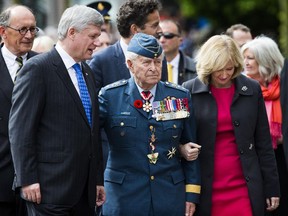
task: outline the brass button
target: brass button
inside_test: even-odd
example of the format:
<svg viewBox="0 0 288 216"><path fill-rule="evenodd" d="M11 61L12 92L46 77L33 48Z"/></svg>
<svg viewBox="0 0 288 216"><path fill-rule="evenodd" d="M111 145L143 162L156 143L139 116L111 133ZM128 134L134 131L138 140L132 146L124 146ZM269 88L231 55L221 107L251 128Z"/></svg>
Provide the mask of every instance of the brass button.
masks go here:
<svg viewBox="0 0 288 216"><path fill-rule="evenodd" d="M149 129L152 130L153 128L152 124L150 127L149 125Z"/></svg>
<svg viewBox="0 0 288 216"><path fill-rule="evenodd" d="M174 124L173 127L176 128L178 127Z"/></svg>
<svg viewBox="0 0 288 216"><path fill-rule="evenodd" d="M120 126L124 126L124 122L122 122L121 121Z"/></svg>
<svg viewBox="0 0 288 216"><path fill-rule="evenodd" d="M153 180L154 180L154 176L151 176L150 179Z"/></svg>

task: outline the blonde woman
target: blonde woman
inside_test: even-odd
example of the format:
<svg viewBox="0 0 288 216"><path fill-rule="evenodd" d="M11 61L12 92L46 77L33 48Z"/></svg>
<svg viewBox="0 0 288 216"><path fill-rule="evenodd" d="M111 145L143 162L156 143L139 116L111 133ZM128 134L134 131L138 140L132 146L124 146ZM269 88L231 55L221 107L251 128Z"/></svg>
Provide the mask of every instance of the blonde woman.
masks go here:
<svg viewBox="0 0 288 216"><path fill-rule="evenodd" d="M202 147L200 156L201 183L202 187L199 206L197 208L196 215L209 216L229 215L238 216L255 216L264 215L265 209L272 210L278 208L280 193L276 163L269 133L269 127L264 102L259 84L255 81L241 74L243 67L243 59L240 51L233 39L225 35L215 35L206 41L200 49L196 58L197 62L196 66L198 77L183 84L191 92L196 121L198 142ZM185 149L181 148L182 152L185 156Z"/></svg>

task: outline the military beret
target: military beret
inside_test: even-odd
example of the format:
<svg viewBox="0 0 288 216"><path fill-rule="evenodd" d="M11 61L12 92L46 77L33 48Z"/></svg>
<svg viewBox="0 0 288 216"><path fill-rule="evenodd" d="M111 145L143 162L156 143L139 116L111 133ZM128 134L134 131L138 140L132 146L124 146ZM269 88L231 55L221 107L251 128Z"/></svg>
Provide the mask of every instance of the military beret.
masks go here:
<svg viewBox="0 0 288 216"><path fill-rule="evenodd" d="M110 15L108 13L111 8L112 7L110 3L105 1L97 1L92 3L91 3L87 5L87 6L97 10L103 17L105 21L110 21L111 19Z"/></svg>
<svg viewBox="0 0 288 216"><path fill-rule="evenodd" d="M153 36L142 33L136 33L132 38L128 46L128 51L132 52L145 57L152 58L158 58L162 53L162 48L155 37Z"/></svg>

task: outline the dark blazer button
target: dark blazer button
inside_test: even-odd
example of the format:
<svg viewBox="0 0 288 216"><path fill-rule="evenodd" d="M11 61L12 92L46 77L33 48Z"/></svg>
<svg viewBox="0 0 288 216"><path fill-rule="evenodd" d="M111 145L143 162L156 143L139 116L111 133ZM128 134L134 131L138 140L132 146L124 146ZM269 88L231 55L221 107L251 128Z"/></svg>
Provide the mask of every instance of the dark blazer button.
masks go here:
<svg viewBox="0 0 288 216"><path fill-rule="evenodd" d="M239 127L240 125L239 121L236 120L233 122L234 126Z"/></svg>
<svg viewBox="0 0 288 216"><path fill-rule="evenodd" d="M246 182L249 182L250 181L250 177L248 176L245 177Z"/></svg>
<svg viewBox="0 0 288 216"><path fill-rule="evenodd" d="M0 121L3 120L3 117L0 117Z"/></svg>
<svg viewBox="0 0 288 216"><path fill-rule="evenodd" d="M240 154L244 154L244 153L243 149L240 149L239 153L240 151Z"/></svg>

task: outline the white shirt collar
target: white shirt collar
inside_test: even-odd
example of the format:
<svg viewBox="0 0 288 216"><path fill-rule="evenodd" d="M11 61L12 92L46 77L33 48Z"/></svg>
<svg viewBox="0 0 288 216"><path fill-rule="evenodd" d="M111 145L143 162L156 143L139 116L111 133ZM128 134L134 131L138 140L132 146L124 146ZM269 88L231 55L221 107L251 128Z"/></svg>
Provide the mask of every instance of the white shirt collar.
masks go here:
<svg viewBox="0 0 288 216"><path fill-rule="evenodd" d="M120 39L120 45L125 56L125 60L126 58L127 51L128 47L128 44L125 43L122 37Z"/></svg>
<svg viewBox="0 0 288 216"><path fill-rule="evenodd" d="M180 59L180 54L179 53L175 56L174 60L173 58L171 62L169 62L173 67L174 68L178 68L179 63Z"/></svg>
<svg viewBox="0 0 288 216"><path fill-rule="evenodd" d="M5 61L6 65L8 69L16 64L18 65L15 60L16 60L17 56L13 54L13 53L9 51L5 45L6 44L4 44L1 50L2 50L2 54ZM27 53L20 57L24 58L23 59L23 63L25 63L26 62L28 53Z"/></svg>
<svg viewBox="0 0 288 216"><path fill-rule="evenodd" d="M58 52L64 63L66 68L67 69L71 68L76 63L75 61L61 46L57 41L55 48Z"/></svg>

